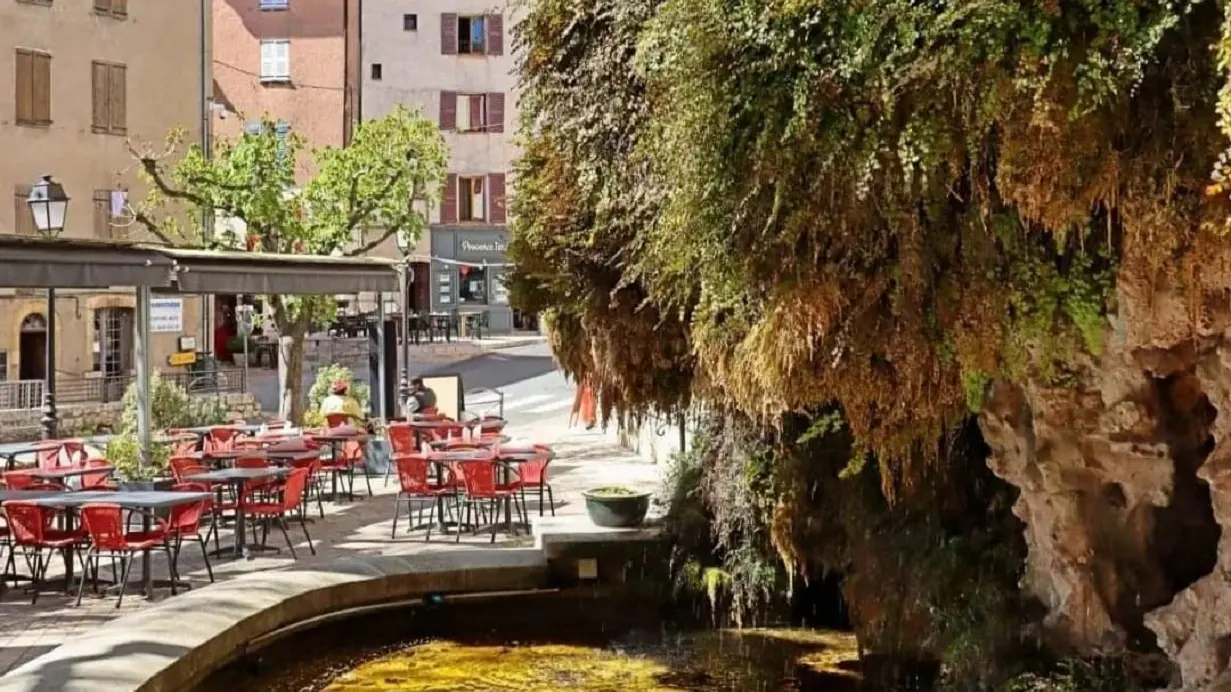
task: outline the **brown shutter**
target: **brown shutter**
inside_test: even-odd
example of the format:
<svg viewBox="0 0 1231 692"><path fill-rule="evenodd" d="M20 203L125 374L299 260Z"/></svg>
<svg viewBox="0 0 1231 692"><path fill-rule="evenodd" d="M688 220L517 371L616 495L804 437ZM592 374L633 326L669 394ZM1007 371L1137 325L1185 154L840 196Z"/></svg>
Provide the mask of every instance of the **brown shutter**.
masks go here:
<svg viewBox="0 0 1231 692"><path fill-rule="evenodd" d="M452 91L442 91L440 94L440 103L439 126L442 131L451 131L456 129L457 103L457 93Z"/></svg>
<svg viewBox="0 0 1231 692"><path fill-rule="evenodd" d="M495 92L487 94L487 131L495 133L504 133L505 106L505 94L500 92Z"/></svg>
<svg viewBox="0 0 1231 692"><path fill-rule="evenodd" d="M113 14L117 16L127 16L127 0L111 0L111 9Z"/></svg>
<svg viewBox="0 0 1231 692"><path fill-rule="evenodd" d="M443 13L441 16L441 51L442 55L456 55L458 47L458 15L455 13Z"/></svg>
<svg viewBox="0 0 1231 692"><path fill-rule="evenodd" d="M93 5L95 11L105 13L110 12L112 5L111 0L94 0Z"/></svg>
<svg viewBox="0 0 1231 692"><path fill-rule="evenodd" d="M35 229L31 211L29 207L27 199L31 191L31 185L21 184L14 187L14 216L13 233L20 235L35 235Z"/></svg>
<svg viewBox="0 0 1231 692"><path fill-rule="evenodd" d="M441 223L446 224L452 224L457 223L458 197L458 178L456 174L448 174L442 196L441 217Z"/></svg>
<svg viewBox="0 0 1231 692"><path fill-rule="evenodd" d="M33 54L29 51L18 49L16 53L15 91L16 111L16 120L20 123L30 123L33 119Z"/></svg>
<svg viewBox="0 0 1231 692"><path fill-rule="evenodd" d="M109 92L107 84L108 76L108 64L93 61L92 66L92 131L99 133L106 132L110 124L109 109Z"/></svg>
<svg viewBox="0 0 1231 692"><path fill-rule="evenodd" d="M503 41L504 37L503 26L503 16L499 14L488 15L486 23L487 39L487 48L486 53L490 55L503 55Z"/></svg>
<svg viewBox="0 0 1231 692"><path fill-rule="evenodd" d="M108 239L112 237L110 210L110 190L95 190L93 197L93 214L94 234L96 238L103 239Z"/></svg>
<svg viewBox="0 0 1231 692"><path fill-rule="evenodd" d="M51 120L51 56L43 53L36 53L33 57L33 75L32 86L33 98L32 113L34 120L40 124L49 124Z"/></svg>
<svg viewBox="0 0 1231 692"><path fill-rule="evenodd" d="M489 209L488 220L494 224L507 224L505 173L493 173L488 176L488 203Z"/></svg>
<svg viewBox="0 0 1231 692"><path fill-rule="evenodd" d="M108 92L108 98L110 121L110 131L114 134L126 134L126 65L109 65Z"/></svg>
<svg viewBox="0 0 1231 692"><path fill-rule="evenodd" d="M483 129L484 125L484 96L478 94L469 96L469 131L479 131Z"/></svg>

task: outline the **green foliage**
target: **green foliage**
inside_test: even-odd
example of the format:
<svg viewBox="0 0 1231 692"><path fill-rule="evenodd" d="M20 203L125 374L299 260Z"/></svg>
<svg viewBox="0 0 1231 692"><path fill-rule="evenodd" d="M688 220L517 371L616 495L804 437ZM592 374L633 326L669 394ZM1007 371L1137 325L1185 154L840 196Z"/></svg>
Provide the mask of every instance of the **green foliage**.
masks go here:
<svg viewBox="0 0 1231 692"><path fill-rule="evenodd" d="M330 393L330 389L335 381L342 380L350 383L349 395L358 402L362 410L366 410L370 401L370 390L367 383L355 381L353 372L347 367L334 363L319 369L314 382L308 393L308 408L305 415L304 424L309 427L321 427L324 423L324 418L320 413L321 404Z"/></svg>
<svg viewBox="0 0 1231 692"><path fill-rule="evenodd" d="M140 443L136 430L125 429L109 439L105 451L106 458L116 469L116 475L121 479L135 481L148 480L167 476L171 451L169 445L152 443L149 464L142 465L140 455Z"/></svg>
<svg viewBox="0 0 1231 692"><path fill-rule="evenodd" d="M1071 659L1059 663L1054 670L1042 673L1024 673L1006 682L1002 692L1137 692L1141 690L1123 659L1098 659L1090 661Z"/></svg>
<svg viewBox="0 0 1231 692"><path fill-rule="evenodd" d="M227 406L220 398L208 396L193 396L173 381L154 373L150 381L151 433L177 428L188 428L226 423L229 417ZM170 446L152 442L150 463L142 467L137 426L136 384L134 382L123 395L120 431L107 442L106 457L117 469L117 475L130 480L142 480L165 475L170 455Z"/></svg>

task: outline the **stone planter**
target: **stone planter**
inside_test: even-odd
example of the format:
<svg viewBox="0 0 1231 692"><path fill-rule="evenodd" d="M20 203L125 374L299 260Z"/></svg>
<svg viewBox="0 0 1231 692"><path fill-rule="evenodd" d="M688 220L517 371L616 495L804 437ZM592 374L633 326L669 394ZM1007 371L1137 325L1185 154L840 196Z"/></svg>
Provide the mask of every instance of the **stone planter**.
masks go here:
<svg viewBox="0 0 1231 692"><path fill-rule="evenodd" d="M597 526L607 528L631 528L639 526L644 522L650 504L651 492L630 492L626 494L617 494L599 491L584 491L586 511L591 521Z"/></svg>
<svg viewBox="0 0 1231 692"><path fill-rule="evenodd" d="M145 480L118 480L116 484L120 491L129 492L164 491L170 491L175 484L174 479L168 478L156 478Z"/></svg>

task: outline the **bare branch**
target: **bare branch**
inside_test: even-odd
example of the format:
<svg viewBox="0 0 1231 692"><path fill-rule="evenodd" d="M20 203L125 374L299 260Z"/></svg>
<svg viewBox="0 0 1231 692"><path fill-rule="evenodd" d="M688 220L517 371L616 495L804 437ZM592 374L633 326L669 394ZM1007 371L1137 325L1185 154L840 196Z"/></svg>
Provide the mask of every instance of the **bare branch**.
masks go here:
<svg viewBox="0 0 1231 692"><path fill-rule="evenodd" d="M344 256L353 257L363 255L377 247L400 230L400 223L386 230L376 239L368 242L353 250L346 252Z"/></svg>
<svg viewBox="0 0 1231 692"><path fill-rule="evenodd" d="M147 231L164 243L173 246L177 244L159 228L161 227L149 216L143 212L135 210L135 221L143 225Z"/></svg>
<svg viewBox="0 0 1231 692"><path fill-rule="evenodd" d="M375 209L379 200L383 199L400 181L405 173L405 169L400 169L392 175L381 190L375 195L368 198L369 202L365 204L355 202L352 206L352 212L348 219L345 230L353 232L356 227L370 216Z"/></svg>

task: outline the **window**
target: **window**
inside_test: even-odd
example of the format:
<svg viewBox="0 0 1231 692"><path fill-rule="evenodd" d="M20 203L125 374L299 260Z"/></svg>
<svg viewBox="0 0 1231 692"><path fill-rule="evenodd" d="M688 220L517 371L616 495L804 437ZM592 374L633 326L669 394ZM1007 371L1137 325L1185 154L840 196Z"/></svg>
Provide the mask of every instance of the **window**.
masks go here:
<svg viewBox="0 0 1231 692"><path fill-rule="evenodd" d="M126 65L95 61L92 64L92 131L96 133L122 135L126 134Z"/></svg>
<svg viewBox="0 0 1231 692"><path fill-rule="evenodd" d="M486 129L488 108L487 107L487 94L459 94L457 100L458 111L456 124L458 132L469 132L482 131Z"/></svg>
<svg viewBox="0 0 1231 692"><path fill-rule="evenodd" d="M133 320L133 310L129 308L102 308L94 311L93 371L101 373L105 377L120 376L131 368L131 339Z"/></svg>
<svg viewBox="0 0 1231 692"><path fill-rule="evenodd" d="M31 185L21 184L14 187L14 215L13 232L18 235L36 235L36 230L32 213L28 204L27 199L31 191Z"/></svg>
<svg viewBox="0 0 1231 692"><path fill-rule="evenodd" d="M261 55L260 78L262 82L285 82L290 80L290 72L289 55L290 41L286 39L262 40L260 44Z"/></svg>
<svg viewBox="0 0 1231 692"><path fill-rule="evenodd" d="M484 179L481 175L471 177L458 177L458 221L481 221L485 219Z"/></svg>
<svg viewBox="0 0 1231 692"><path fill-rule="evenodd" d="M404 31L417 31L417 14L403 14L403 27Z"/></svg>
<svg viewBox="0 0 1231 692"><path fill-rule="evenodd" d="M462 54L483 54L485 46L485 16L463 16L458 18L457 38L458 42L457 53Z"/></svg>
<svg viewBox="0 0 1231 692"><path fill-rule="evenodd" d="M0 383L8 380L8 369L9 365L8 360L8 351L0 350Z"/></svg>
<svg viewBox="0 0 1231 692"><path fill-rule="evenodd" d="M289 9L289 0L259 0L259 9L266 11L270 11L285 10Z"/></svg>
<svg viewBox="0 0 1231 692"><path fill-rule="evenodd" d="M95 13L121 19L127 17L127 0L94 0L94 9Z"/></svg>
<svg viewBox="0 0 1231 692"><path fill-rule="evenodd" d="M125 192L117 190L95 190L93 196L93 213L94 237L101 239L117 239L117 218L122 212L125 201Z"/></svg>
<svg viewBox="0 0 1231 692"><path fill-rule="evenodd" d="M51 124L50 108L51 94L51 55L44 52L18 48L16 52L15 98L16 106L16 120L19 125L44 126Z"/></svg>
<svg viewBox="0 0 1231 692"><path fill-rule="evenodd" d="M488 300L487 289L487 268L462 265L458 265L458 271L460 283L458 294L458 302L462 304L487 304Z"/></svg>
<svg viewBox="0 0 1231 692"><path fill-rule="evenodd" d="M383 76L383 71L382 64L378 63L373 63L371 66L371 79L374 81L380 81Z"/></svg>

